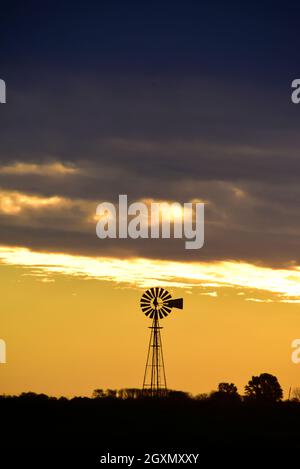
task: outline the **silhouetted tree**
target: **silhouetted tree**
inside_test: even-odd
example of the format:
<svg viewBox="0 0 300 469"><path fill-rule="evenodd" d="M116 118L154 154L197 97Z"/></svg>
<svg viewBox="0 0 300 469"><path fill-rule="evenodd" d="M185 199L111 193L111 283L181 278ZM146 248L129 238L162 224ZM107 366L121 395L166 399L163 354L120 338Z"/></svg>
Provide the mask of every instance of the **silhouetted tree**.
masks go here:
<svg viewBox="0 0 300 469"><path fill-rule="evenodd" d="M190 399L191 397L192 396L188 393L183 391L172 390L168 390L167 395L168 398L173 399Z"/></svg>
<svg viewBox="0 0 300 469"><path fill-rule="evenodd" d="M209 398L209 394L207 393L199 393L201 394L197 394L194 398L195 400L200 401L204 401L208 399Z"/></svg>
<svg viewBox="0 0 300 469"><path fill-rule="evenodd" d="M104 398L105 396L105 391L102 389L95 389L93 392L92 397L95 398Z"/></svg>
<svg viewBox="0 0 300 469"><path fill-rule="evenodd" d="M237 388L233 383L226 383L223 382L218 385L218 392L230 395L238 395Z"/></svg>
<svg viewBox="0 0 300 469"><path fill-rule="evenodd" d="M109 389L104 390L102 389L95 389L93 392L92 397L97 399L98 398L116 398L117 396L117 390Z"/></svg>
<svg viewBox="0 0 300 469"><path fill-rule="evenodd" d="M46 395L42 393L43 394L39 394L32 392L22 392L19 397L23 400L32 401L46 401L50 399L49 396Z"/></svg>
<svg viewBox="0 0 300 469"><path fill-rule="evenodd" d="M240 397L238 393L237 388L233 383L229 383L223 382L218 385L218 391L213 391L210 396L211 398L215 399L219 399L235 401L239 401Z"/></svg>
<svg viewBox="0 0 300 469"><path fill-rule="evenodd" d="M278 381L277 377L267 373L263 373L258 376L253 376L252 378L245 387L245 393L247 398L266 401L273 402L280 401L283 396L283 392L281 387Z"/></svg>

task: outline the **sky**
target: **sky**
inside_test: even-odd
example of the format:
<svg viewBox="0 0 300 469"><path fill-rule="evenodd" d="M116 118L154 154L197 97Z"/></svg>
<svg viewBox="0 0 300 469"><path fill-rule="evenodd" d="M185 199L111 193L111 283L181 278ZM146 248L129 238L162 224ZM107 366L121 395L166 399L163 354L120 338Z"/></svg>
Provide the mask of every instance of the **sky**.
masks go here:
<svg viewBox="0 0 300 469"><path fill-rule="evenodd" d="M7 344L7 363L0 366L0 393L43 392L54 395L90 395L95 388L141 387L146 357L149 321L139 309L140 294L149 287L162 285L175 297L184 297L184 308L163 321L163 339L168 387L198 393L214 390L221 381L235 382L241 392L252 375L268 371L277 376L287 396L289 388L300 386L299 366L291 362L291 342L299 336L300 277L299 158L300 139L299 132L300 107L291 102L291 82L300 76L297 55L299 46L299 6L294 2L127 2L28 2L12 1L1 10L0 52L0 77L6 81L8 103L0 105L0 262L1 295L0 336ZM105 201L117 204L119 194L127 194L129 202L147 201L205 202L205 244L200 250L186 250L181 239L99 239L96 235L96 206Z"/></svg>

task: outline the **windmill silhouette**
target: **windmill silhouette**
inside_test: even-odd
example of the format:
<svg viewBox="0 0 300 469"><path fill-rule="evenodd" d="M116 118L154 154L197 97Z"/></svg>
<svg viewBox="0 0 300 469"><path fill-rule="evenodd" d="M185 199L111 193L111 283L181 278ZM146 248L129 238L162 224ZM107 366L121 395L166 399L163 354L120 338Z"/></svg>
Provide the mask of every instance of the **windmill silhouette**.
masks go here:
<svg viewBox="0 0 300 469"><path fill-rule="evenodd" d="M164 318L170 314L173 307L179 309L183 309L183 299L173 299L168 291L160 287L154 287L145 291L141 298L140 303L141 308L145 315L152 320L151 331L146 364L143 382L143 392L145 395L156 396L161 396L166 394L167 388L165 369L163 355L161 335L160 331L162 328L160 325L159 320Z"/></svg>

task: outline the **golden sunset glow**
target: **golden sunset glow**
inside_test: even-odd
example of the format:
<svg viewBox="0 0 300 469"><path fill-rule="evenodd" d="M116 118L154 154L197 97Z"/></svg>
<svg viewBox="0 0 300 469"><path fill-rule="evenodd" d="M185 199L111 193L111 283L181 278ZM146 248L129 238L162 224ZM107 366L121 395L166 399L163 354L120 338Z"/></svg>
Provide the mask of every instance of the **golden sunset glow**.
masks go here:
<svg viewBox="0 0 300 469"><path fill-rule="evenodd" d="M26 267L33 276L38 273L51 278L51 274L60 274L88 279L103 280L130 285L143 288L150 285L156 286L160 285L186 289L191 287L220 288L227 287L261 291L276 295L269 299L256 299L252 297L244 298L250 301L258 301L300 302L300 268L296 267L292 269L273 269L240 262L188 263L136 258L124 259L100 257L94 258L55 253L37 252L22 248L16 248L0 247L0 260L2 264ZM144 271L143 277L139 274Z"/></svg>
<svg viewBox="0 0 300 469"><path fill-rule="evenodd" d="M142 291L152 285L164 286L175 297L184 297L184 311L172 311L170 316L162 321L164 350L168 384L176 389L185 389L194 393L205 392L215 389L218 383L227 379L234 381L242 392L249 376L266 370L278 375L286 396L290 386L298 380L299 368L291 362L291 342L299 336L299 303L282 303L277 293L250 288L250 281L246 288L240 287L241 282L229 277L233 266L221 266L222 276L219 269L208 271L208 266L192 266L194 273L192 280L184 268L179 274L180 263L167 264L140 259L122 261L118 259L100 259L34 252L23 249L10 249L2 247L0 277L2 292L1 334L7 345L7 364L1 367L1 391L5 393L19 393L25 391L45 392L56 395L90 395L95 388L141 387L147 348L149 321L138 307ZM258 273L254 266L243 266L244 272Z"/></svg>

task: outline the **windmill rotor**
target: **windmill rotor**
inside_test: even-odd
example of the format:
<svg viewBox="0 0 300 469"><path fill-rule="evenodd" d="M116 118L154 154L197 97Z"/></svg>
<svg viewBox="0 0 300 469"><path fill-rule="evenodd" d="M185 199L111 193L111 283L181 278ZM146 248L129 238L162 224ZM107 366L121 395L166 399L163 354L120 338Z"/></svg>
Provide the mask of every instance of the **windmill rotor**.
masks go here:
<svg viewBox="0 0 300 469"><path fill-rule="evenodd" d="M183 309L183 299L173 299L168 291L163 288L159 287L154 287L149 289L144 292L141 298L140 303L141 308L145 315L151 319L155 317L161 319L162 319L170 314L172 308Z"/></svg>

